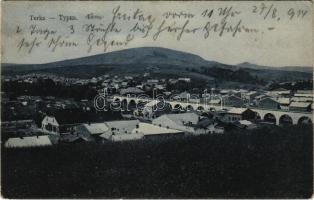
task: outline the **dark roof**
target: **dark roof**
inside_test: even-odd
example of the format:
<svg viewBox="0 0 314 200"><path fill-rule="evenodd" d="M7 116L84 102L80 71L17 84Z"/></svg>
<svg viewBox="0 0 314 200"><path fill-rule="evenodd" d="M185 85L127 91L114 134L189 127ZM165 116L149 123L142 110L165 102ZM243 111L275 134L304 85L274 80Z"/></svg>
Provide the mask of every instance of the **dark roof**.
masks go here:
<svg viewBox="0 0 314 200"><path fill-rule="evenodd" d="M64 109L58 110L60 109L55 109L48 112L47 113L48 116L51 116L56 118L57 122L61 125L72 124L76 124L92 122L101 122L109 120L113 120L122 119L121 112L108 110L110 111L97 112L99 113L93 112L85 112L80 109Z"/></svg>
<svg viewBox="0 0 314 200"><path fill-rule="evenodd" d="M88 115L80 110L78 109L65 109L63 110L56 110L47 114L48 116L52 116L55 117L55 118L60 125L65 124L76 124L81 123L88 122Z"/></svg>
<svg viewBox="0 0 314 200"><path fill-rule="evenodd" d="M204 119L202 119L202 120L198 122L197 127L204 128L208 127L209 125L214 123L214 120L206 118Z"/></svg>

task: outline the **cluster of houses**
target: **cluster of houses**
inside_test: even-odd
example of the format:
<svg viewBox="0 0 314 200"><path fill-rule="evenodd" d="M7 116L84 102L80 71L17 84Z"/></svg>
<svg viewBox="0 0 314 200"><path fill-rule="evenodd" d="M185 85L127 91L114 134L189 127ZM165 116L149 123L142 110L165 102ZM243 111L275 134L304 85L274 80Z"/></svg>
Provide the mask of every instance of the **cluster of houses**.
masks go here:
<svg viewBox="0 0 314 200"><path fill-rule="evenodd" d="M61 115L48 115L43 118L41 126L33 130L42 134L25 137L9 138L5 144L6 147L39 146L51 145L59 143L85 142L124 141L144 139L185 136L207 134L221 134L225 132L225 128L227 124L232 123L239 128L248 128L246 129L256 128L252 122L256 117L255 112L247 108L234 108L223 114L210 117L197 112L188 112L163 114L149 121L138 120L140 119L106 121L100 122L87 122L86 120L76 117L74 113L72 117Z"/></svg>
<svg viewBox="0 0 314 200"><path fill-rule="evenodd" d="M216 122L213 122L206 118L203 118L195 113L182 113L178 114L165 114L149 122L144 122L137 119L131 120L123 120L109 121L94 123L77 123L77 121L65 120L59 120L63 118L57 118L54 116L46 116L42 122L42 126L38 129L46 135L14 138L9 138L4 145L7 147L38 146L49 145L53 145L52 138L58 138L56 142L72 142L85 141L87 142L98 141L102 142L106 140L109 141L125 141L152 138L157 138L173 136L196 135L214 133L218 134L224 132L224 128ZM37 140L39 144L35 144ZM47 137L50 142L48 142Z"/></svg>
<svg viewBox="0 0 314 200"><path fill-rule="evenodd" d="M197 103L202 102L203 104L205 97L208 104L237 107L257 107L263 109L285 110L289 111L304 112L309 112L313 110L313 90L293 91L282 88L278 88L274 90L268 91L260 89L259 90L231 89L211 89L208 94L198 90L198 88L193 88L188 91L168 90L167 86L179 83L184 83L188 84L192 82L191 78L184 77L172 78L153 79L147 71L141 75L133 76L103 75L98 77L94 77L90 79L68 78L45 73L34 73L23 75L17 75L13 77L4 77L2 81L12 81L17 80L21 82L25 82L32 83L36 82L39 78L50 79L57 83L68 85L77 85L94 84L93 88L98 90L99 93L105 91L110 95L120 94L121 95L138 95L147 93L149 91L156 90L167 98L171 98L173 100L187 101Z"/></svg>
<svg viewBox="0 0 314 200"><path fill-rule="evenodd" d="M160 110L154 108L161 102L151 101L145 102L141 108L131 107L130 117L118 118L114 120L91 120L91 118L82 117L84 113L99 115L92 100L83 99L77 102L72 99L62 99L51 96L20 96L13 100L8 98L2 92L2 108L8 121L2 123L3 130L8 130L16 133L19 129L30 134L17 137L9 137L4 144L8 147L46 146L59 143L84 141L88 142L121 141L166 137L207 134L221 134L225 132L228 123L238 128L252 129L259 126L255 123L257 116L251 109L256 108L261 109L311 113L313 109L313 90L303 90L293 91L281 88L269 91L265 90L225 89L213 88L207 91L200 91L196 89L184 90L169 90L169 85L174 85L178 83L190 84L192 79L184 77L165 79L152 79L147 71L142 77L125 76L121 77L105 75L95 78L85 79L63 78L58 76L31 74L18 77L18 79L32 83L38 78L50 78L57 82L69 84L94 84L96 89L100 92L106 91L108 100L113 101L113 96L148 95L147 91L157 90L167 101L188 102L218 106L223 109L216 111L206 111L200 107L196 109L180 108L179 111L173 108ZM34 125L32 117L39 113L43 116L37 125ZM64 114L57 114L60 110ZM230 109L223 110L224 106Z"/></svg>
<svg viewBox="0 0 314 200"><path fill-rule="evenodd" d="M54 74L48 73L30 73L28 74L19 75L9 76L2 76L1 80L4 82L7 82L16 81L19 83L27 83L31 84L36 83L41 79L42 80L47 80L49 79L57 83L65 85L70 85L81 84L81 85L89 83L92 80L88 79L73 78L60 76Z"/></svg>
<svg viewBox="0 0 314 200"><path fill-rule="evenodd" d="M232 107L240 107L255 108L271 110L279 110L301 112L312 112L314 104L313 103L313 90L299 90L294 92L281 88L270 91L259 90L257 91L251 91L242 89L236 90L230 89L232 90L223 89L221 90L213 89L212 93L206 94L207 99L204 94L200 95L191 94L186 92L183 92L177 95L174 95L171 100L195 103L204 103L205 100L208 105Z"/></svg>

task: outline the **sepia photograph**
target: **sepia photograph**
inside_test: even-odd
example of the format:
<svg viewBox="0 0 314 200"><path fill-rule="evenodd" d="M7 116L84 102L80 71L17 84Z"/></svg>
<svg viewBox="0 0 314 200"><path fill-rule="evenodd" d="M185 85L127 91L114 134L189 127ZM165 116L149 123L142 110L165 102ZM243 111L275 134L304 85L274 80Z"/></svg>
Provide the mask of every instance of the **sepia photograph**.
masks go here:
<svg viewBox="0 0 314 200"><path fill-rule="evenodd" d="M311 199L313 192L313 1L1 1L1 197L5 199L109 199L166 199L225 199L286 198Z"/></svg>

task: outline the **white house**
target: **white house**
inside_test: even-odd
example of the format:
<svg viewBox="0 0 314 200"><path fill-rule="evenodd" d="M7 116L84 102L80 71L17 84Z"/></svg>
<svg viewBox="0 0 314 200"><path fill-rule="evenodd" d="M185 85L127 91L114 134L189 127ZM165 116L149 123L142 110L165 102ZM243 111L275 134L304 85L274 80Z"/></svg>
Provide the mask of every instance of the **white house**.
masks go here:
<svg viewBox="0 0 314 200"><path fill-rule="evenodd" d="M289 110L290 98L280 97L282 98L277 98L276 100L279 104L281 110Z"/></svg>
<svg viewBox="0 0 314 200"><path fill-rule="evenodd" d="M66 133L70 133L75 131L75 126L82 124L86 119L82 116L80 114L78 110L72 110L68 109L70 110L62 110L53 114L45 116L43 120L42 121L42 131L54 134Z"/></svg>
<svg viewBox="0 0 314 200"><path fill-rule="evenodd" d="M43 130L55 133L59 133L59 124L54 116L45 116L43 120L42 121L42 127L41 127Z"/></svg>
<svg viewBox="0 0 314 200"><path fill-rule="evenodd" d="M143 117L149 119L151 119L153 115L155 108L158 104L159 103L161 102L157 100L152 100L154 101L151 101L145 104L144 107L141 112L142 112Z"/></svg>

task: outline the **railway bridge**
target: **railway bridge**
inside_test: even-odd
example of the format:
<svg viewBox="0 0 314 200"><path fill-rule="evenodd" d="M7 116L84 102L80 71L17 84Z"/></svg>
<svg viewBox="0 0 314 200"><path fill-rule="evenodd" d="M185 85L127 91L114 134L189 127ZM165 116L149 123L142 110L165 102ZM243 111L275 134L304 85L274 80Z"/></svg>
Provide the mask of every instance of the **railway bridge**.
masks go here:
<svg viewBox="0 0 314 200"><path fill-rule="evenodd" d="M271 110L258 108L254 107L249 107L252 111L256 112L257 117L261 119L278 125L285 123L295 124L306 123L313 123L313 116L312 112L301 112L281 110ZM221 105L217 106L218 105L212 105L204 103L187 102L179 101L175 101L165 100L165 105L169 105L171 110L185 110L192 111L190 110L202 111L206 112L207 111L215 112L219 111L228 110L235 107L229 107ZM119 96L115 95L117 96L113 96L113 101L117 101L126 103L127 105L132 104L138 105L140 103L146 103L155 101L157 104L158 100L150 98L143 98L124 96Z"/></svg>

